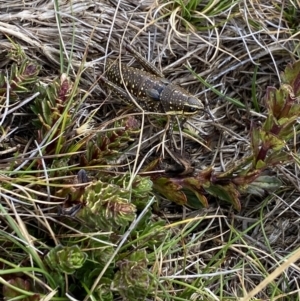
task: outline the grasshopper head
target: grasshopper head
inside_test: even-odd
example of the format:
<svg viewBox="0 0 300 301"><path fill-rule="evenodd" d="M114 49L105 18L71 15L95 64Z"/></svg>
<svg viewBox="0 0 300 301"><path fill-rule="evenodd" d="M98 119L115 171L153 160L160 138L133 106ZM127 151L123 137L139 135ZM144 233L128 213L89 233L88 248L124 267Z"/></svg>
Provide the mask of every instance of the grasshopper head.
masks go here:
<svg viewBox="0 0 300 301"><path fill-rule="evenodd" d="M184 109L183 110L186 115L192 115L204 109L204 107L201 101L197 98L193 96L189 96L187 99L187 100L184 105Z"/></svg>

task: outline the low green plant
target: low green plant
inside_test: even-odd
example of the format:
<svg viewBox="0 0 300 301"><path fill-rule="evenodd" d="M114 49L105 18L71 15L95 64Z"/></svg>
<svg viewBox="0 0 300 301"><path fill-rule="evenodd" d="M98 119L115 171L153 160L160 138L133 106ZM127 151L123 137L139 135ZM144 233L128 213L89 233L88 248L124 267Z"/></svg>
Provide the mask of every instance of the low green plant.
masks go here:
<svg viewBox="0 0 300 301"><path fill-rule="evenodd" d="M54 78L46 85L38 82L38 73L41 68L35 61L31 60L18 48L14 48L11 55L11 76L0 75L2 105L8 94L15 100L22 98L24 93L38 93L30 107L25 107L32 115L32 135L37 143L37 151L34 144L27 145L31 152L36 151L35 156L15 153L15 157L22 162L19 171L14 169L14 165L9 165L2 179L1 197L5 206L1 208L6 232L1 228L6 252L2 252L2 271L7 272L6 279L2 279L2 293L5 298L34 301L53 293L52 300L68 300L66 294L70 292L80 299L90 296L96 300L113 300L120 298L131 300L143 300L155 297L162 284L154 277L160 268L155 265L158 256L168 254L176 255L181 244L189 247L191 228L178 233L172 233L162 218L153 214L154 210L150 205L162 196L175 203L195 208L209 207L209 198L217 198L230 204L237 210L242 209L242 196L252 194L258 195L278 189L282 183L272 172L276 166L288 163L293 158L286 145L298 131L297 119L300 113L299 96L300 62L288 66L282 76L282 86L278 89L268 88L265 99L267 118L261 126L253 123L249 134L251 151L226 172L218 173L211 166L192 175L171 176L159 170L159 160L143 163L144 171L155 171L150 175L133 173L130 164L117 164L122 157L131 147L141 133L138 117L124 116L103 123L95 130L88 122L79 130L74 121L80 112L81 100L78 86L65 74ZM188 286L181 294L187 299L192 295ZM176 288L177 281L166 279L172 289ZM196 2L187 9L195 9ZM202 286L198 279L194 285ZM199 227L200 222L190 227ZM22 255L14 257L14 252ZM172 234L172 240L166 242ZM39 285L33 285L39 279Z"/></svg>

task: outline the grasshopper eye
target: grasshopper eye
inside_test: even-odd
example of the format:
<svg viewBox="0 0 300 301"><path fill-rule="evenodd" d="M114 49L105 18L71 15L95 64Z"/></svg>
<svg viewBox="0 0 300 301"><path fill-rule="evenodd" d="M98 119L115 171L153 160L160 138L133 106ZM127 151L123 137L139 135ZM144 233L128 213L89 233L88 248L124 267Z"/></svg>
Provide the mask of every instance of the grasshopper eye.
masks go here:
<svg viewBox="0 0 300 301"><path fill-rule="evenodd" d="M184 108L184 112L187 113L194 113L200 110L200 108L198 107L193 107L189 105L185 105Z"/></svg>
<svg viewBox="0 0 300 301"><path fill-rule="evenodd" d="M188 105L192 108L194 108L196 110L200 110L204 108L203 104L202 103L198 98L192 96L188 98Z"/></svg>
<svg viewBox="0 0 300 301"><path fill-rule="evenodd" d="M194 97L190 97L187 99L187 103L185 103L184 108L184 113L191 115L198 112L198 111L203 110L203 105L200 101L200 100Z"/></svg>

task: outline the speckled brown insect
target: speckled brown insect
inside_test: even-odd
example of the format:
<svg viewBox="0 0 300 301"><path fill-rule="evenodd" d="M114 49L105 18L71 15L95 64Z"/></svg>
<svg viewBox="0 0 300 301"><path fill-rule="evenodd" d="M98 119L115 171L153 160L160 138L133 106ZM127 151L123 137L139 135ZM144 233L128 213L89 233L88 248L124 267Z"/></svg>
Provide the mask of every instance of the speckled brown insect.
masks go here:
<svg viewBox="0 0 300 301"><path fill-rule="evenodd" d="M139 105L144 109L151 112L157 112L164 113L168 115L180 115L187 117L197 113L201 110L203 110L203 105L201 101L183 88L170 82L162 76L160 72L140 55L136 55L136 51L131 46L127 45L126 48L136 56L140 61L143 60L142 64L156 74L152 74L146 71L131 67L124 64L119 64L119 61L108 60L106 71L106 78L112 83L106 82L119 94L123 97L128 97L125 87L132 94Z"/></svg>

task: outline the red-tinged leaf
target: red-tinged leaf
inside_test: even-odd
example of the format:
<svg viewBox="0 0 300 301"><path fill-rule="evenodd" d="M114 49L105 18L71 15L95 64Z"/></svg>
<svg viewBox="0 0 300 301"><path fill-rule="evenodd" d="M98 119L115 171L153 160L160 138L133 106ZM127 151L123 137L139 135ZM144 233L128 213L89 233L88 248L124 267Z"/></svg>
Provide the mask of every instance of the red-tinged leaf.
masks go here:
<svg viewBox="0 0 300 301"><path fill-rule="evenodd" d="M281 119L279 121L281 125L280 132L278 136L284 140L286 141L295 135L293 127L295 126L298 116L295 116L293 117ZM298 109L299 111L297 112L300 116L300 106Z"/></svg>
<svg viewBox="0 0 300 301"><path fill-rule="evenodd" d="M278 90L274 87L267 87L267 90L265 100L266 105L271 113L277 118L279 118L283 108L285 104L285 99L283 96L283 92Z"/></svg>
<svg viewBox="0 0 300 301"><path fill-rule="evenodd" d="M242 185L246 185L253 182L254 181L258 178L262 171L258 169L259 170L255 170L244 175L242 175L232 178L232 183L233 183L238 186Z"/></svg>
<svg viewBox="0 0 300 301"><path fill-rule="evenodd" d="M255 167L253 168L258 169L264 169L266 167L266 163L262 160L258 160L256 163Z"/></svg>
<svg viewBox="0 0 300 301"><path fill-rule="evenodd" d="M265 161L267 157L270 153L270 151L278 150L282 150L285 145L285 141L281 139L280 139L275 135L273 133L267 132L261 130L260 134L261 136L261 144L259 152L255 159L254 164L256 169L258 169L264 167L264 164L262 165L257 165L257 162L261 161L262 163L265 162Z"/></svg>
<svg viewBox="0 0 300 301"><path fill-rule="evenodd" d="M30 292L31 290L31 286L29 281L19 277L18 277L8 280L8 283L12 286L3 285L3 287L2 292L5 300L10 300L14 299L16 300L31 301L35 301L40 300L40 298L39 294L35 294ZM25 296L20 292L14 289L14 287L21 290L26 291L28 292L27 296ZM24 297L21 300L20 297Z"/></svg>
<svg viewBox="0 0 300 301"><path fill-rule="evenodd" d="M296 105L298 106L297 99L291 86L286 84L282 84L279 90L277 90L273 87L268 87L267 90L265 101L269 111L268 115L272 123L277 119L292 117L295 115L297 116L300 114L292 108ZM267 120L265 123L265 129L268 130L274 126L272 124L268 126ZM275 118L275 120L271 120Z"/></svg>
<svg viewBox="0 0 300 301"><path fill-rule="evenodd" d="M37 75L39 71L39 67L36 65L32 63L28 63L28 65L26 65L24 69L23 75L26 79L26 77L35 76Z"/></svg>
<svg viewBox="0 0 300 301"><path fill-rule="evenodd" d="M274 127L276 120L272 114L271 112L267 117L267 118L263 124L262 129L267 132L272 131L270 130Z"/></svg>
<svg viewBox="0 0 300 301"><path fill-rule="evenodd" d="M192 190L196 190L197 191L201 190L202 186L209 181L200 181L202 180L200 176L199 178L199 174L195 177L191 177L176 179L176 182L181 185L185 188Z"/></svg>
<svg viewBox="0 0 300 301"><path fill-rule="evenodd" d="M147 165L145 168L143 168L142 172L152 171L156 169L159 164L160 160L158 157L157 159L156 159L152 161L148 164Z"/></svg>
<svg viewBox="0 0 300 301"><path fill-rule="evenodd" d="M146 250L142 249L144 250L139 250L131 254L127 259L121 260L117 262L118 271L115 273L114 278L111 284L111 290L116 291L126 300L145 300L149 292L153 290L153 277L150 277L149 272L147 268L148 260Z"/></svg>
<svg viewBox="0 0 300 301"><path fill-rule="evenodd" d="M202 171L198 173L196 177L197 181L199 181L200 185L204 185L206 183L210 181L213 173L213 167L211 167L213 166L209 167Z"/></svg>
<svg viewBox="0 0 300 301"><path fill-rule="evenodd" d="M57 92L58 96L58 101L62 101L64 103L67 99L72 88L72 83L69 78L68 78L66 74L62 74L60 80L60 86Z"/></svg>
<svg viewBox="0 0 300 301"><path fill-rule="evenodd" d="M186 205L187 203L187 198L184 192L181 191L182 187L181 185L177 184L170 179L165 177L161 177L153 180L153 185L154 189L169 200L174 202L177 204L182 205Z"/></svg>
<svg viewBox="0 0 300 301"><path fill-rule="evenodd" d="M191 177L175 179L173 177L172 181L180 185L187 198L187 203L186 205L190 207L195 209L199 209L204 207L206 208L208 207L208 203L206 198L203 194L204 190L202 185L209 185L210 182L206 177L211 174L212 168L209 168L210 172L208 174L205 170L204 173L200 172L196 177Z"/></svg>
<svg viewBox="0 0 300 301"><path fill-rule="evenodd" d="M125 129L128 130L138 133L140 132L140 123L137 119L132 116L129 116L124 122Z"/></svg>
<svg viewBox="0 0 300 301"><path fill-rule="evenodd" d="M293 117L293 115L291 113L291 108L297 103L297 99L291 86L282 84L280 88L280 91L282 91L284 102L285 100L285 104L280 116L281 117Z"/></svg>
<svg viewBox="0 0 300 301"><path fill-rule="evenodd" d="M294 104L293 105L290 110L290 115L291 117L289 118L295 117L293 118L299 117L300 113L300 104L296 103Z"/></svg>
<svg viewBox="0 0 300 301"><path fill-rule="evenodd" d="M295 62L297 63L292 64L288 64L284 72L284 73L281 74L281 76L283 83L290 85L292 88L296 97L300 95L300 61Z"/></svg>
<svg viewBox="0 0 300 301"><path fill-rule="evenodd" d="M262 135L264 142L265 143L267 144L269 149L275 150L279 150L285 147L285 141L284 141L273 134L271 133L264 133L264 135Z"/></svg>
<svg viewBox="0 0 300 301"><path fill-rule="evenodd" d="M202 194L197 192L197 191L194 190L189 193L186 192L187 198L187 206L194 209L208 208L209 205L208 204L207 198Z"/></svg>
<svg viewBox="0 0 300 301"><path fill-rule="evenodd" d="M230 184L225 186L217 185L211 185L208 187L203 188L210 194L233 205L236 210L239 211L241 210L241 206L239 198L240 194L239 192L233 184Z"/></svg>
<svg viewBox="0 0 300 301"><path fill-rule="evenodd" d="M256 195L261 196L266 192L271 192L279 188L282 184L280 180L274 176L272 176L262 175L250 184L243 188L244 192Z"/></svg>
<svg viewBox="0 0 300 301"><path fill-rule="evenodd" d="M252 127L251 136L251 141L253 156L253 157L255 161L257 157L259 152L259 148L261 140L260 137L260 129L256 128L257 127Z"/></svg>
<svg viewBox="0 0 300 301"><path fill-rule="evenodd" d="M283 162L287 163L292 160L292 156L288 153L284 152L280 150L278 151L276 151L271 154L266 158L265 162L269 167L271 166L275 166L279 164L282 165L282 161Z"/></svg>
<svg viewBox="0 0 300 301"><path fill-rule="evenodd" d="M208 203L206 198L203 194L202 183L198 179L194 177L182 178L169 178L161 177L153 180L154 188L160 193L168 199L180 205L186 205L190 207L195 209L199 209L204 207L208 208Z"/></svg>

